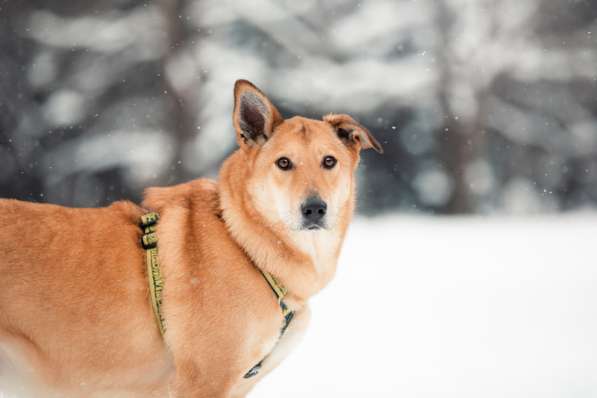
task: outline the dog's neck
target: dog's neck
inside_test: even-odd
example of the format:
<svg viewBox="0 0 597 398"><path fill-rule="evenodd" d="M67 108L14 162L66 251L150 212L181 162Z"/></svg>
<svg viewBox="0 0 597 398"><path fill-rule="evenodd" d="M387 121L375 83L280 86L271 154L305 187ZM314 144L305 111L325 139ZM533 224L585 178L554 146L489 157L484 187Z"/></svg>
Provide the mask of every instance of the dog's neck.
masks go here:
<svg viewBox="0 0 597 398"><path fill-rule="evenodd" d="M242 150L238 150L224 164L220 172L219 191L220 203L224 220L233 238L241 246L257 267L272 274L283 283L288 290L290 300L299 306L324 287L331 279L335 273L337 260L348 223L351 217L354 205L351 201L341 210L344 222L339 224L334 230L306 231L289 231L271 226L259 215L252 203L247 188L247 156Z"/></svg>

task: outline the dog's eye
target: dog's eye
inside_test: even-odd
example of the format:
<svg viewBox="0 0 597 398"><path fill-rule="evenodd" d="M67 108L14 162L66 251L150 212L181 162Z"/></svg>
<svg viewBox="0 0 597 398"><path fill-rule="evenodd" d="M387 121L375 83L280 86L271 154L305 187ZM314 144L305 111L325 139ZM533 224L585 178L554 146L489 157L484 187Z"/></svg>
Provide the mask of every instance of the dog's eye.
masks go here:
<svg viewBox="0 0 597 398"><path fill-rule="evenodd" d="M277 167L285 171L292 169L293 166L291 160L286 157L280 157L276 162Z"/></svg>
<svg viewBox="0 0 597 398"><path fill-rule="evenodd" d="M327 169L332 169L337 163L337 159L332 156L329 155L324 157L322 162L322 166Z"/></svg>

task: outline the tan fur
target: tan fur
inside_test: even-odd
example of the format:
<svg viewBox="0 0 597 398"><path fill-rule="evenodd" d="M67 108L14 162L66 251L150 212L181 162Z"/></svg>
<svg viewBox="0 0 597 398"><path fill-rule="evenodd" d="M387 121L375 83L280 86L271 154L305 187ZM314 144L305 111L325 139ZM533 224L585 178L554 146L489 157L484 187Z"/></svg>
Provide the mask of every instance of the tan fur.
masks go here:
<svg viewBox="0 0 597 398"><path fill-rule="evenodd" d="M101 209L77 209L0 199L0 391L14 391L22 397L242 397L290 351L308 324L308 299L326 285L334 275L338 254L354 208L354 175L361 147L373 146L365 129L350 119L355 136L343 141L338 138L334 121L318 121L300 117L284 120L263 93L247 82L239 81L235 87L235 126L240 147L223 165L218 182L202 179L171 187L147 189L142 207L123 201ZM151 310L138 218L148 209L158 211L161 217L157 228L160 262L165 285L163 309L168 331L162 339ZM329 204L329 228L315 231L300 230L299 209L303 200L315 191ZM238 102L242 94L258 100L265 117L263 137L243 137ZM283 318L276 299L257 267L273 273L290 291L286 301L297 316L279 342L279 334ZM281 156L289 156L297 166L292 172L283 172L273 164ZM267 355L259 376L245 380L242 375ZM320 158L331 154L339 160L335 169L323 170Z"/></svg>

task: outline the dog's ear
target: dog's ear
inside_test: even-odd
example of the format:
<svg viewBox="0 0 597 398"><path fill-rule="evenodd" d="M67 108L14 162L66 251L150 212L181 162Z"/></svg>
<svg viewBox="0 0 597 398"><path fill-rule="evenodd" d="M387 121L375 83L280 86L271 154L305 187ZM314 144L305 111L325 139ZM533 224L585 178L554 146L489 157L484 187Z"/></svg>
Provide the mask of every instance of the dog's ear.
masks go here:
<svg viewBox="0 0 597 398"><path fill-rule="evenodd" d="M263 92L247 80L237 80L234 87L234 100L233 123L237 133L237 140L241 146L245 145L249 146L262 144L270 137L277 125L283 121L279 112Z"/></svg>
<svg viewBox="0 0 597 398"><path fill-rule="evenodd" d="M323 120L331 124L339 138L346 144L351 147L357 145L358 149L367 149L372 148L379 153L383 153L383 149L380 144L371 133L369 130L354 120L351 116L344 114L330 114L323 117Z"/></svg>

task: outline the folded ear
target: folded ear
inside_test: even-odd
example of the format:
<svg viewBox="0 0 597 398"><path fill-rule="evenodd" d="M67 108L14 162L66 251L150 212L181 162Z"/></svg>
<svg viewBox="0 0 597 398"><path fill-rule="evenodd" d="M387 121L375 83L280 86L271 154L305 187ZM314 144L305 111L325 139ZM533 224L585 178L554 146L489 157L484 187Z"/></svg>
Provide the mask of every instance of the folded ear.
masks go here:
<svg viewBox="0 0 597 398"><path fill-rule="evenodd" d="M263 92L247 80L237 80L234 87L234 100L233 123L237 133L237 139L240 145L259 145L265 142L271 135L275 127L283 121L279 112Z"/></svg>
<svg viewBox="0 0 597 398"><path fill-rule="evenodd" d="M351 116L344 114L330 114L323 117L324 121L332 125L336 131L339 138L348 145L352 146L358 143L359 149L367 149L372 148L379 153L383 153L383 149L380 144L370 132L369 130L354 120Z"/></svg>

